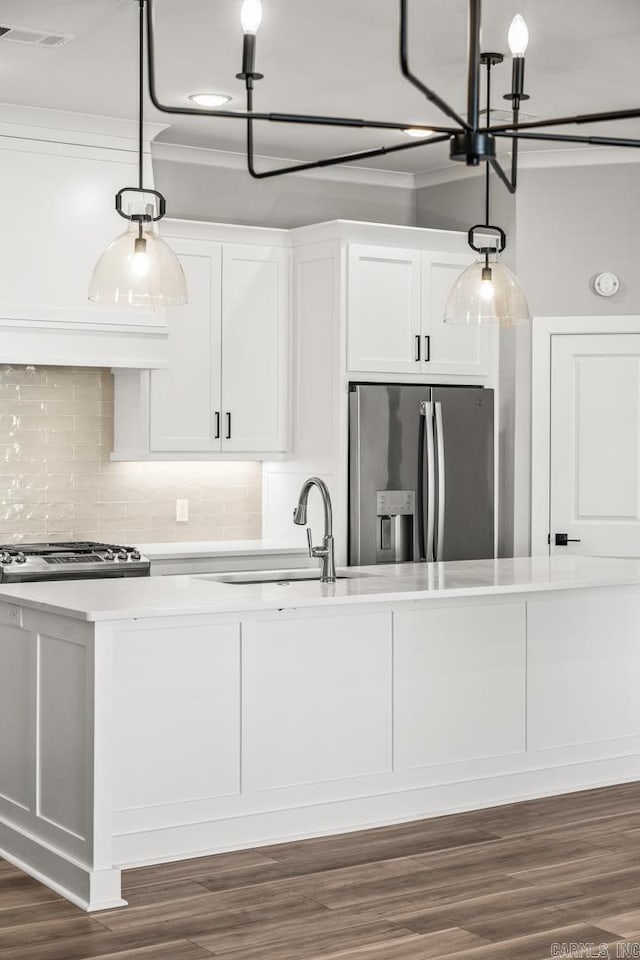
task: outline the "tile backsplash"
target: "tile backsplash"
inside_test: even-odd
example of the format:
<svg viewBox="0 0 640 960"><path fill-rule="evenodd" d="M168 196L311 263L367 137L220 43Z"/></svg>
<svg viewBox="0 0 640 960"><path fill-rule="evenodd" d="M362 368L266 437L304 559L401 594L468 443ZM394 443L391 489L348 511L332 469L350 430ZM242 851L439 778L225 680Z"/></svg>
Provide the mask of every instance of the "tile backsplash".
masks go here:
<svg viewBox="0 0 640 960"><path fill-rule="evenodd" d="M113 443L113 377L108 370L58 367L5 366L0 367L0 543L43 540L86 539L136 543L259 538L261 534L261 465L257 463L110 462ZM189 500L189 522L176 523L176 499Z"/></svg>

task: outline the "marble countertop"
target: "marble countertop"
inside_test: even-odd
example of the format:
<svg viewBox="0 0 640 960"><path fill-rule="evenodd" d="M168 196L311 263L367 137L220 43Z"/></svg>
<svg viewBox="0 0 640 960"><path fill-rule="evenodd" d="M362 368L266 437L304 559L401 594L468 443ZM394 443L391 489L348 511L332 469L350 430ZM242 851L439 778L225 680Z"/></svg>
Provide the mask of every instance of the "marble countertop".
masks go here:
<svg viewBox="0 0 640 960"><path fill-rule="evenodd" d="M47 582L0 586L0 601L88 621L135 619L201 614L238 613L267 610L289 610L330 606L477 597L624 585L640 585L640 560L599 559L567 556L365 567L348 569L350 577L329 585L315 581L242 585L221 583L212 578L220 575L176 576L157 578Z"/></svg>
<svg viewBox="0 0 640 960"><path fill-rule="evenodd" d="M308 547L301 539L294 543L264 539L252 540L179 542L139 544L139 549L150 561L171 560L237 557L260 555L279 555L304 554L308 553Z"/></svg>

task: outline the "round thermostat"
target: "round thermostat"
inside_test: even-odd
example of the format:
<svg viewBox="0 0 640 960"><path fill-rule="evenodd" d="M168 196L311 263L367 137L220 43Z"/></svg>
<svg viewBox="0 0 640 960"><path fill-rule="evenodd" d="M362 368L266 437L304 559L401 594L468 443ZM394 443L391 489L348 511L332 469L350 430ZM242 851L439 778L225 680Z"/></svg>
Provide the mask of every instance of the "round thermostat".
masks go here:
<svg viewBox="0 0 640 960"><path fill-rule="evenodd" d="M618 292L620 286L620 282L617 276L610 272L604 272L595 277L594 283L594 288L596 293L603 297L610 297L614 295Z"/></svg>

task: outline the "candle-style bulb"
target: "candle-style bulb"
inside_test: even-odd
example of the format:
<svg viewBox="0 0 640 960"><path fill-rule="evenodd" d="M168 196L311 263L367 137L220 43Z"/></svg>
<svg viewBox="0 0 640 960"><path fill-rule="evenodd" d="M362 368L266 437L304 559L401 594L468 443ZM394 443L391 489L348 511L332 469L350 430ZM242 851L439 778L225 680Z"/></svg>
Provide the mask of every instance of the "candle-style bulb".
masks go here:
<svg viewBox="0 0 640 960"><path fill-rule="evenodd" d="M241 10L241 22L243 30L245 34L256 35L262 21L262 7L261 0L244 0Z"/></svg>
<svg viewBox="0 0 640 960"><path fill-rule="evenodd" d="M512 20L508 33L508 44L513 57L524 57L529 44L529 32L525 19L518 13Z"/></svg>

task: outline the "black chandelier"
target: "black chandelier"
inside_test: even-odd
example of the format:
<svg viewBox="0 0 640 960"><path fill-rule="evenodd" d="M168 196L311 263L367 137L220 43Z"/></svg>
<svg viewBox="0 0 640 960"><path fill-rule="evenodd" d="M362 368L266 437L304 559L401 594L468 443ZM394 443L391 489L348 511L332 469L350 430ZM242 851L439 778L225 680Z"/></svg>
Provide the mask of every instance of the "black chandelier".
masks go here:
<svg viewBox="0 0 640 960"><path fill-rule="evenodd" d="M244 0L241 17L244 33L242 71L236 76L245 82L246 110L209 109L165 104L159 98L156 85L154 0L136 0L147 5L148 76L150 100L159 111L172 115L203 116L246 122L247 167L251 176L259 180L371 159L404 151L430 147L438 143L449 142L451 159L474 168L485 162L487 169L487 191L489 175L492 171L512 194L516 191L518 172L518 144L522 140L620 147L640 147L640 140L606 136L585 136L562 132L554 133L544 129L640 118L640 108L583 114L522 122L520 118L521 103L529 98L524 89L525 66L528 32L522 17L516 15L509 31L509 44L513 59L511 91L504 96L511 104L512 119L507 123L495 124L491 122L490 80L492 67L504 60L502 54L481 52L481 26L482 0L469 0L468 29L467 112L462 117L437 93L416 76L410 66L408 49L409 27L409 0L399 0L399 58L402 75L450 121L450 125L429 125L424 137L419 136L421 128L414 123L292 113L261 112L254 109L255 86L264 76L256 71L256 35L262 19L261 0ZM258 122L411 133L411 141L260 171L256 167L254 126ZM490 269L489 252L500 253L504 249L505 237L500 228L491 228L498 238L495 247L477 246L474 239L477 228L472 228L469 237L470 246L484 257L485 283ZM511 165L507 172L497 157L497 143L501 140L511 141ZM483 67L487 73L487 118L481 120L480 98ZM484 322L470 313L465 322ZM496 315L494 321L501 322L506 318Z"/></svg>
<svg viewBox="0 0 640 960"><path fill-rule="evenodd" d="M434 91L426 86L410 69L408 54L408 0L400 0L400 64L403 75L432 103L453 122L456 126L428 126L435 136L399 145L393 145L260 172L255 169L253 146L253 126L255 121L347 128L404 131L416 127L416 123L376 121L352 118L255 111L253 105L254 86L264 75L255 72L256 36L259 20L260 0L245 0L256 12L252 22L246 15L243 54L243 70L237 77L245 81L247 105L245 111L184 107L165 104L159 99L156 86L154 26L154 0L146 0L147 10L149 92L152 102L159 111L175 115L208 116L246 121L248 126L248 168L251 175L259 179L346 163L450 141L450 158L474 167L484 160L489 163L512 193L516 186L517 150L514 154L511 176L507 176L496 157L496 139L505 138L517 142L522 139L621 147L640 147L640 140L624 138L536 132L543 128L640 118L640 108L595 113L524 122L518 121L521 102L528 98L524 91L524 51L514 53L512 91L505 97L512 102L513 119L505 124L480 124L480 86L483 55L480 48L482 0L469 0L469 34L467 100L467 119L462 117Z"/></svg>

